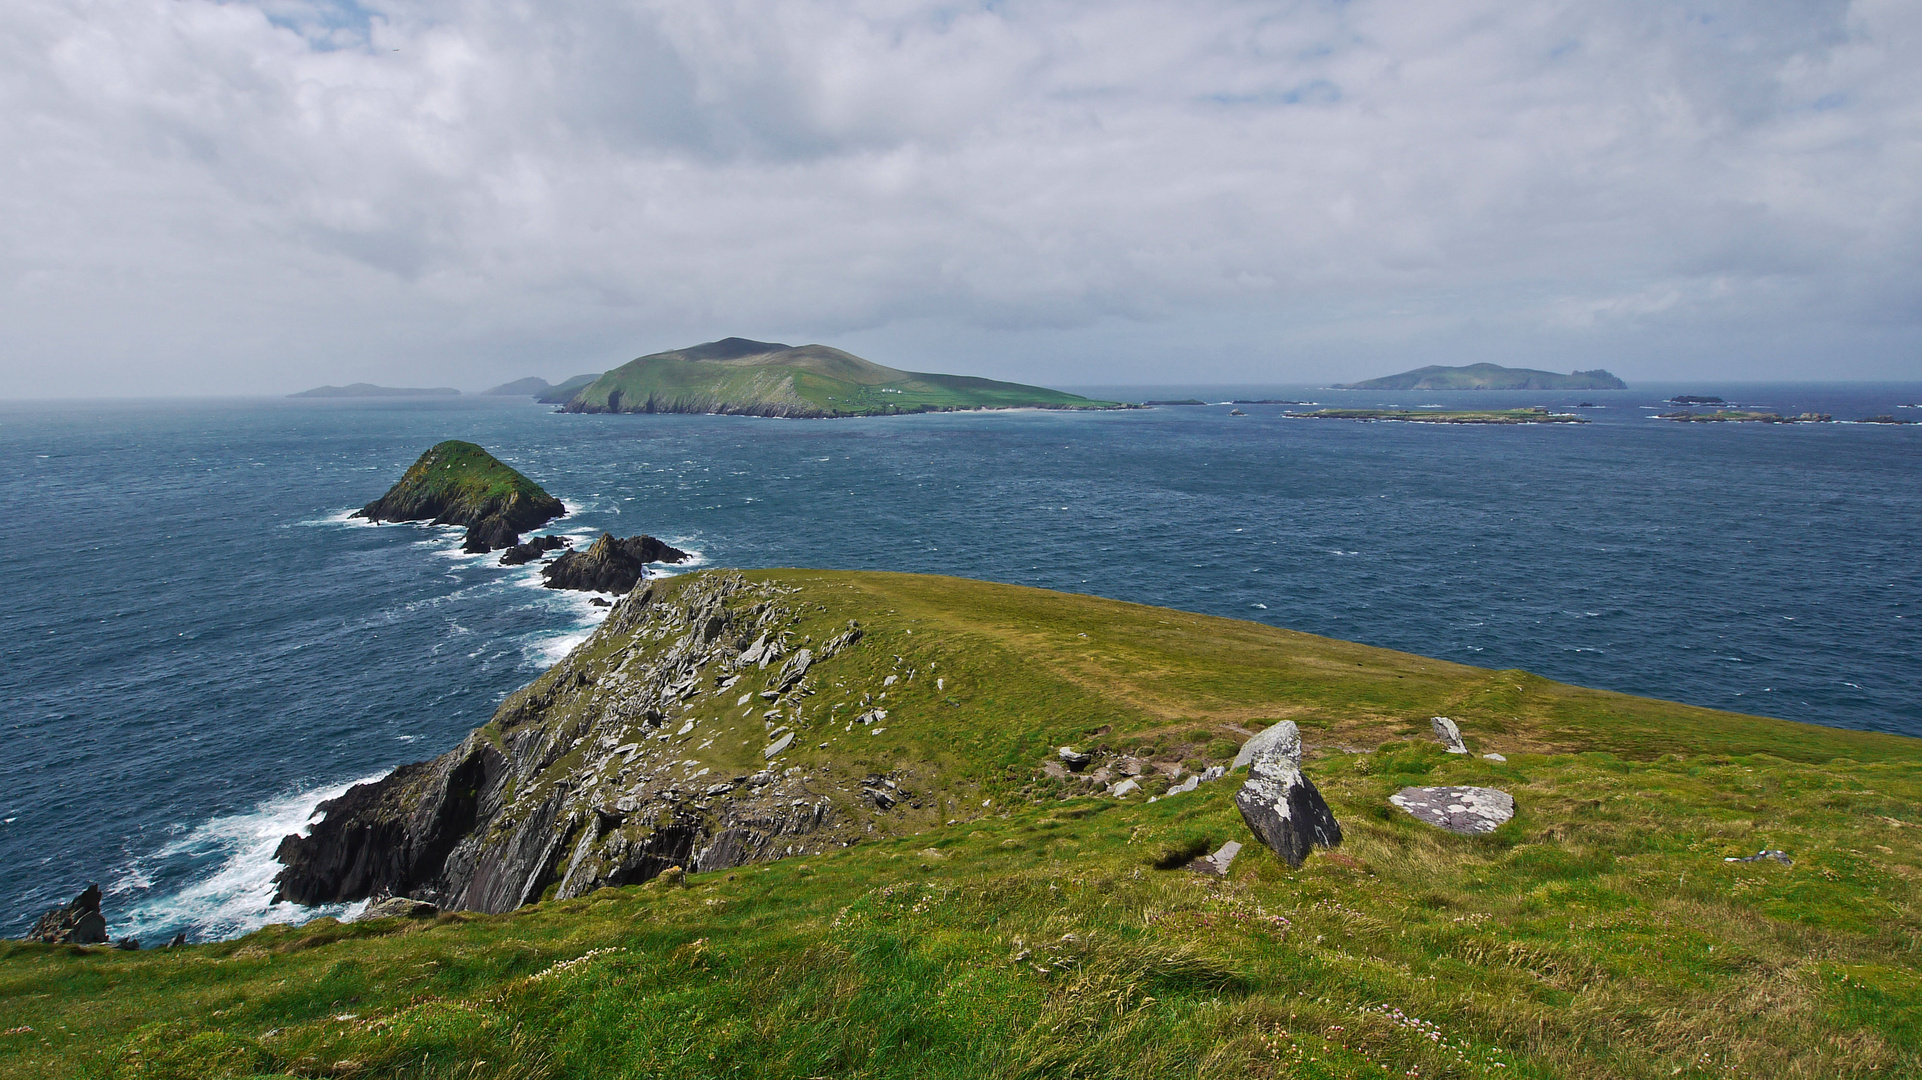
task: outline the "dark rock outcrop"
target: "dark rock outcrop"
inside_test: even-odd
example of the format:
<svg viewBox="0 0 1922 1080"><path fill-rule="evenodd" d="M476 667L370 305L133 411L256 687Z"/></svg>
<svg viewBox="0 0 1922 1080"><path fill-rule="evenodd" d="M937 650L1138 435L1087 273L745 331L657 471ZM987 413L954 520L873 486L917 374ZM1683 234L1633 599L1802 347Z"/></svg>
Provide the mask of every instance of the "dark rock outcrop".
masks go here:
<svg viewBox="0 0 1922 1080"><path fill-rule="evenodd" d="M1252 833L1291 866L1299 867L1313 846L1338 847L1342 839L1341 828L1317 788L1287 756L1277 753L1258 754L1251 764L1249 778L1234 799Z"/></svg>
<svg viewBox="0 0 1922 1080"><path fill-rule="evenodd" d="M618 539L604 532L585 552L568 552L541 569L545 587L599 592L626 593L645 577L645 565L653 562L678 563L688 558L687 554L651 536L644 535Z"/></svg>
<svg viewBox="0 0 1922 1080"><path fill-rule="evenodd" d="M564 505L522 474L501 462L476 444L450 439L427 450L386 494L352 515L375 522L426 521L436 525L464 525L469 528L463 547L468 552L482 552L519 544L519 532L534 528L566 513Z"/></svg>
<svg viewBox="0 0 1922 1080"><path fill-rule="evenodd" d="M106 924L101 911L101 893L97 884L91 884L70 903L49 909L36 923L27 936L27 940L59 944L103 944L107 942Z"/></svg>
<svg viewBox="0 0 1922 1080"><path fill-rule="evenodd" d="M541 536L531 538L525 542L511 545L503 553L499 561L501 566L512 566L521 565L541 558L546 552L560 550L569 546L569 542L564 538L556 536Z"/></svg>
<svg viewBox="0 0 1922 1080"><path fill-rule="evenodd" d="M904 790L851 777L839 784L805 768L770 766L766 771L729 777L691 763L708 744L764 733L763 718L743 715L737 702L752 665L744 644L759 642L758 658L773 658L796 613L783 604L781 586L747 583L737 575L706 575L673 585L669 599L656 600L656 585L646 582L619 600L590 640L534 683L503 701L490 723L440 758L406 766L324 804L307 835L288 836L279 848L278 897L307 905L391 895L446 910L506 911L546 896L568 899L604 886L643 883L673 866L700 872L782 857L791 851L856 840L872 814L901 811L874 798L873 789L913 802ZM772 686L749 711L771 705L786 719L789 742L809 687L808 671L861 641L860 627L850 624L801 663L805 650L767 676Z"/></svg>

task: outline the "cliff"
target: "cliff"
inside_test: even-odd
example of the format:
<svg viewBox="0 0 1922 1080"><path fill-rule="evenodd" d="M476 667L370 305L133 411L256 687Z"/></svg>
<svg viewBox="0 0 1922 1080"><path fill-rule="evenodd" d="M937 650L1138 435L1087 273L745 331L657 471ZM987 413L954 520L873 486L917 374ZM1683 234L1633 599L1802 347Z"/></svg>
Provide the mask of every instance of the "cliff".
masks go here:
<svg viewBox="0 0 1922 1080"><path fill-rule="evenodd" d="M372 521L421 521L468 526L465 550L481 552L517 545L520 533L567 513L564 505L522 474L503 463L476 444L451 439L426 450L387 493L352 515Z"/></svg>
<svg viewBox="0 0 1922 1080"><path fill-rule="evenodd" d="M910 372L880 365L838 349L820 345L793 346L734 337L681 349L644 356L604 374L574 394L565 407L575 412L711 413L806 418L884 415L919 412L1014 408L1085 409L1118 406L1046 388L964 376Z"/></svg>
<svg viewBox="0 0 1922 1080"><path fill-rule="evenodd" d="M1567 375L1534 369L1514 369L1488 362L1456 367L1433 365L1398 374L1355 383L1338 385L1337 389L1391 390L1396 391L1429 390L1589 390L1627 389L1624 382L1605 370L1577 371Z"/></svg>

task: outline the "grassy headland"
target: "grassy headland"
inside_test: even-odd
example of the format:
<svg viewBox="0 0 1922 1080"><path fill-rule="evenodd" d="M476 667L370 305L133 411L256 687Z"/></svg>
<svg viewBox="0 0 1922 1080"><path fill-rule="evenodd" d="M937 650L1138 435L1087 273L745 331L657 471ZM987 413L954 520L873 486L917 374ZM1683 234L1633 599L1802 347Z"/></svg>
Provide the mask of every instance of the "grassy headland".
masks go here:
<svg viewBox="0 0 1922 1080"><path fill-rule="evenodd" d="M579 390L566 404L570 412L686 412L798 417L866 416L935 411L1016 408L1110 408L1116 405L1049 389L965 376L907 372L880 365L821 344L797 347L730 337L720 341L641 357L609 372Z"/></svg>
<svg viewBox="0 0 1922 1080"><path fill-rule="evenodd" d="M1918 974L1922 742L1677 705L1166 609L943 577L788 570L747 575L787 591L796 640L822 641L856 618L867 636L823 666L786 764L807 776L910 776L920 806L867 810L858 842L768 863L535 904L510 913L271 928L232 942L142 952L0 944L0 1076L795 1077L1159 1076L1440 1077L1902 1076L1922 1069L1922 979ZM1225 759L1246 735L1282 718L1299 723L1309 770L1343 824L1347 842L1293 871L1252 843L1222 880L1170 868L1229 839L1251 841L1233 805L1234 778L1156 801L1086 794L1040 768L1064 742L1192 768ZM1518 816L1489 836L1462 838L1421 825L1386 802L1408 784L1489 784L1516 796ZM524 692L545 696L605 680L630 657L676 644L608 629ZM886 685L886 723L843 728L835 701ZM760 725L748 725L748 744L710 736L717 766L759 767ZM1426 732L1432 714L1455 717L1477 757L1445 755ZM1765 848L1786 850L1794 864L1724 862ZM709 575L655 583L668 600Z"/></svg>

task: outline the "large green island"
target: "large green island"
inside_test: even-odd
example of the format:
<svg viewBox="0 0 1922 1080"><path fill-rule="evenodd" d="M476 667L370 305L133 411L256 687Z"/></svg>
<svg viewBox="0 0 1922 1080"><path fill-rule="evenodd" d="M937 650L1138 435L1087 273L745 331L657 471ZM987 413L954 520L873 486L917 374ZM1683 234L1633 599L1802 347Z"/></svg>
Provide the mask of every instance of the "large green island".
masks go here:
<svg viewBox="0 0 1922 1080"><path fill-rule="evenodd" d="M1018 408L1063 409L1101 409L1121 406L1045 388L965 376L911 372L887 367L824 345L791 346L736 337L644 356L603 374L574 393L563 406L570 412L703 413L808 418L890 415L903 413Z"/></svg>
<svg viewBox="0 0 1922 1080"><path fill-rule="evenodd" d="M1626 389L1626 384L1621 379L1602 369L1563 374L1533 369L1506 367L1489 362L1462 366L1431 365L1394 375L1334 387L1340 389L1411 391L1420 390L1591 390Z"/></svg>
<svg viewBox="0 0 1922 1080"><path fill-rule="evenodd" d="M362 921L276 925L233 940L137 951L19 942L0 943L0 1078L202 1078L943 1077L1659 1078L1916 1076L1922 1068L1922 741L1691 707L1162 608L971 580L871 572L712 569L637 585L591 637L445 754L348 792L306 833L283 842L281 890L294 901L398 892ZM1288 723L1343 836L1293 867L1254 840L1238 806L1237 750ZM1418 820L1406 792L1496 789L1513 797L1512 819L1465 835ZM1466 746L1442 746L1434 717L1450 717Z"/></svg>
<svg viewBox="0 0 1922 1080"><path fill-rule="evenodd" d="M1283 415L1298 419L1327 419L1369 421L1390 421L1444 424L1497 425L1536 424L1580 424L1589 422L1578 415L1552 412L1544 407L1492 410L1397 409L1322 409L1311 412L1289 412Z"/></svg>

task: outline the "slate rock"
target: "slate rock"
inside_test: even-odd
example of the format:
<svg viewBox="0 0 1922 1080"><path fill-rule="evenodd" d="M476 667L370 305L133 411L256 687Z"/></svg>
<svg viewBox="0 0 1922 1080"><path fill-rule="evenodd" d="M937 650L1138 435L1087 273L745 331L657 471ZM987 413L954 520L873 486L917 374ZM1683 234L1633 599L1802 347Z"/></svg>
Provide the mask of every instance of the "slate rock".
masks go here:
<svg viewBox="0 0 1922 1080"><path fill-rule="evenodd" d="M509 546L502 554L498 564L505 566L522 565L540 558L545 552L559 550L569 545L562 537L550 536L532 537L525 542Z"/></svg>
<svg viewBox="0 0 1922 1080"><path fill-rule="evenodd" d="M1092 762L1094 756L1090 753L1077 750L1070 746L1063 745L1058 750L1058 756L1069 770L1078 772Z"/></svg>
<svg viewBox="0 0 1922 1080"><path fill-rule="evenodd" d="M1298 727L1294 721L1283 720L1254 735L1245 742L1229 767L1229 771L1250 765L1257 755L1269 752L1274 752L1289 760L1298 768L1301 760L1301 743Z"/></svg>
<svg viewBox="0 0 1922 1080"><path fill-rule="evenodd" d="M1114 796L1121 797L1139 790L1139 784L1134 778L1128 778L1114 785L1110 792Z"/></svg>
<svg viewBox="0 0 1922 1080"><path fill-rule="evenodd" d="M69 904L51 908L40 918L27 936L27 940L59 944L103 944L107 942L106 924L101 911L101 893L97 884L91 884Z"/></svg>
<svg viewBox="0 0 1922 1080"><path fill-rule="evenodd" d="M1514 816L1515 802L1509 794L1498 789L1479 787L1406 787L1389 799L1391 803L1423 822L1460 835L1477 835L1491 832Z"/></svg>
<svg viewBox="0 0 1922 1080"><path fill-rule="evenodd" d="M1778 862L1786 866L1793 866L1793 859L1781 850L1764 849L1753 855L1742 857L1728 857L1723 861L1733 863L1750 863L1770 859Z"/></svg>
<svg viewBox="0 0 1922 1080"><path fill-rule="evenodd" d="M618 540L609 533L604 533L584 552L568 551L541 568L545 587L624 594L630 591L645 575L645 565L653 562L680 563L690 556L647 534Z"/></svg>
<svg viewBox="0 0 1922 1080"><path fill-rule="evenodd" d="M795 732L789 731L763 750L764 759L771 759L787 749L794 742Z"/></svg>
<svg viewBox="0 0 1922 1080"><path fill-rule="evenodd" d="M1279 746L1257 755L1250 766L1249 778L1234 798L1244 820L1254 835L1292 866L1299 867L1313 846L1338 847L1342 840L1341 828L1318 790Z"/></svg>
<svg viewBox="0 0 1922 1080"><path fill-rule="evenodd" d="M371 904L352 921L357 922L383 918L425 918L435 916L439 910L434 904L405 897L391 897Z"/></svg>
<svg viewBox="0 0 1922 1080"><path fill-rule="evenodd" d="M1231 863L1238 855L1243 845L1236 841L1228 841L1213 854L1193 860L1187 868L1195 872L1217 877L1225 876Z"/></svg>
<svg viewBox="0 0 1922 1080"><path fill-rule="evenodd" d="M1431 725L1436 736L1448 753L1457 754L1469 754L1457 724L1450 718L1443 716L1431 717Z"/></svg>

